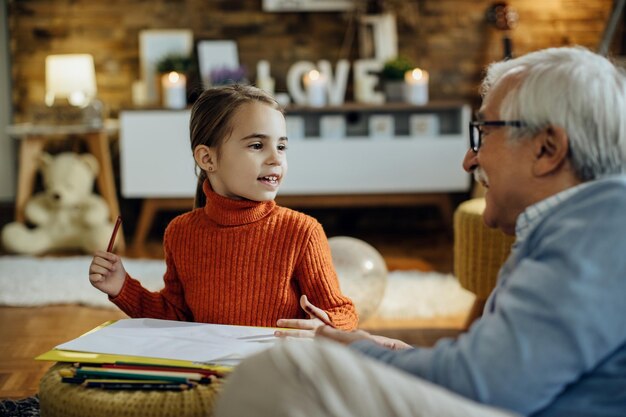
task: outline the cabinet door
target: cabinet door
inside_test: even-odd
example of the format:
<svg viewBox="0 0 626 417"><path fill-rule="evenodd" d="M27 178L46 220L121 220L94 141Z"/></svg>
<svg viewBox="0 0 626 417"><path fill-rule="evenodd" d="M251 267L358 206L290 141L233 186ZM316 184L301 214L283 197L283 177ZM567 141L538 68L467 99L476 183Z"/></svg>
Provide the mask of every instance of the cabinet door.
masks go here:
<svg viewBox="0 0 626 417"><path fill-rule="evenodd" d="M121 194L127 198L192 198L195 194L197 181L194 170L195 164L190 146L189 129L190 111L183 111L153 110L149 111L123 111L120 116L120 152L121 174Z"/></svg>
<svg viewBox="0 0 626 417"><path fill-rule="evenodd" d="M420 139L416 140L404 139L374 140L368 138L337 140L301 140L290 143L288 153L289 171L280 190L280 195L327 194L409 193L430 192L449 192L466 191L470 184L470 178L463 170L461 164L467 148L466 141L456 137L439 137L434 139Z"/></svg>

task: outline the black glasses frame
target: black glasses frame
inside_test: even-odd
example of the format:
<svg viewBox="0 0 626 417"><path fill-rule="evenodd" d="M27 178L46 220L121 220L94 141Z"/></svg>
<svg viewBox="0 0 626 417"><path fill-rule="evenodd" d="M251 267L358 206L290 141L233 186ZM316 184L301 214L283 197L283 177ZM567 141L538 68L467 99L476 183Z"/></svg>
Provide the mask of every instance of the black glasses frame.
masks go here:
<svg viewBox="0 0 626 417"><path fill-rule="evenodd" d="M486 126L493 126L500 127L504 126L517 127L525 127L526 123L522 121L518 120L506 120L486 121L482 121L471 121L469 124L469 129L470 149L474 152L478 152L481 146L482 142L482 137L483 133L481 127Z"/></svg>

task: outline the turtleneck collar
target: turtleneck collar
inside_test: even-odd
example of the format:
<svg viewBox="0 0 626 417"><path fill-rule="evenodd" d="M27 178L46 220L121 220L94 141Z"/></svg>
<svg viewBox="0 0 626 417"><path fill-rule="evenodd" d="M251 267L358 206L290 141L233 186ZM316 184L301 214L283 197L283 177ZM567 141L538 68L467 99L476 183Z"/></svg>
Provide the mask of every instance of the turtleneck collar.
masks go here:
<svg viewBox="0 0 626 417"><path fill-rule="evenodd" d="M276 205L275 200L266 201L236 200L221 196L214 191L207 178L203 184L203 190L206 197L206 203L204 208L204 212L211 220L220 225L225 226L234 226L243 225L255 222L262 219L271 213Z"/></svg>

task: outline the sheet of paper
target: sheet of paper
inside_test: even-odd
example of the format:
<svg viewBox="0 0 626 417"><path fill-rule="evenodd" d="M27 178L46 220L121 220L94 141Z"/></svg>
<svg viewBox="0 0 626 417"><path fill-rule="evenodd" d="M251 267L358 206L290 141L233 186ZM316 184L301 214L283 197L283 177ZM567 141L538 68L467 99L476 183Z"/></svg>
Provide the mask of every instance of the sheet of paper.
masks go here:
<svg viewBox="0 0 626 417"><path fill-rule="evenodd" d="M56 346L56 349L87 352L150 357L157 358L186 360L195 362L208 363L235 364L245 357L270 347L278 339L273 336L274 328L208 324L152 319L124 319L73 340Z"/></svg>

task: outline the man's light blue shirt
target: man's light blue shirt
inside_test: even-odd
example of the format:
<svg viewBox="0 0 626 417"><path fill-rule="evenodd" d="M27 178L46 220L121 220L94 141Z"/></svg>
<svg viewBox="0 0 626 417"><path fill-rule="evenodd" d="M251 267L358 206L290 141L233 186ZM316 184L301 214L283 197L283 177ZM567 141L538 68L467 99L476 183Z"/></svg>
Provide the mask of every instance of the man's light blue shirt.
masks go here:
<svg viewBox="0 0 626 417"><path fill-rule="evenodd" d="M626 177L621 176L594 181L565 191L527 208L516 223L516 242L508 259L501 269L496 287L488 301L482 318L474 323L468 332L455 339L442 339L432 348L419 348L402 351L390 351L368 342L356 342L351 347L410 373L438 384L471 399L527 415L546 416L626 416L626 304L622 301L626 293Z"/></svg>

